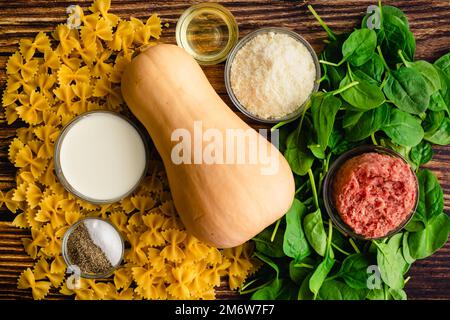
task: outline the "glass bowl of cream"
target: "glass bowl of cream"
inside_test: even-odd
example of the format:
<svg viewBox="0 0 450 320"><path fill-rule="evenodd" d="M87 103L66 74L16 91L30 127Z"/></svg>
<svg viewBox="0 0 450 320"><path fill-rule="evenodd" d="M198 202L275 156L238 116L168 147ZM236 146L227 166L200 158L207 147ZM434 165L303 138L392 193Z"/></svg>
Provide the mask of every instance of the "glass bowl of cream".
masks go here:
<svg viewBox="0 0 450 320"><path fill-rule="evenodd" d="M241 39L230 53L225 66L225 83L228 94L234 105L249 118L263 123L274 123L292 120L298 117L312 94L318 90L321 74L319 62L316 54L311 46L305 39L295 32L282 28L270 27L256 30Z"/></svg>
<svg viewBox="0 0 450 320"><path fill-rule="evenodd" d="M91 111L74 118L62 131L55 145L54 158L55 171L58 179L65 189L79 198L94 204L108 204L121 200L133 192L144 178L147 170L148 150L147 142L142 130L128 118L117 113L109 111Z"/></svg>

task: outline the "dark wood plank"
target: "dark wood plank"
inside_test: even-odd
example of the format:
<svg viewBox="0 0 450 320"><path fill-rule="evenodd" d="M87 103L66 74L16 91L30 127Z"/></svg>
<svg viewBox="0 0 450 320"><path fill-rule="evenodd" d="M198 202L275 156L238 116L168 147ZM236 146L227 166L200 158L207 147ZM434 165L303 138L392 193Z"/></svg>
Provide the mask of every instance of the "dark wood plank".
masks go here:
<svg viewBox="0 0 450 320"><path fill-rule="evenodd" d="M348 0L332 1L320 0L310 1L284 0L250 0L244 1L226 0L221 2L232 11L238 21L241 36L257 28L268 26L281 26L297 31L309 41L317 51L321 50L326 34L305 7L311 3L327 24L338 33L350 30L359 23L368 5L375 4L374 0ZM65 8L74 2L61 0L22 0L16 1L0 0L0 88L4 87L6 77L5 67L8 56L16 50L19 39L26 37L33 37L38 31L51 31L59 23L65 23ZM417 38L417 58L432 61L443 54L450 51L450 2L446 0L402 0L400 1L384 1L384 3L400 7L408 16L412 30ZM14 216L2 207L0 214L0 234L0 299L31 299L31 293L27 290L16 289L17 277L24 268L32 266L33 262L24 251L20 239L29 236L29 231L13 228L9 222ZM448 244L429 259L416 262L410 272L411 278L406 288L411 299L450 299L450 244ZM169 23L169 28L165 29L161 41L174 43L176 21L183 11L196 1L157 1L113 0L111 12L126 18L133 16L145 20L151 13L158 12L164 23ZM9 127L2 121L0 127L0 190L7 190L14 186L14 168L7 159L8 146L20 122ZM436 173L444 189L445 197L445 212L450 213L450 148L436 146L434 159L427 167ZM226 92L223 80L223 64L204 68L209 79L216 90L228 105L232 106ZM239 297L233 292L229 292L225 282L217 290L218 298L227 299ZM75 2L87 10L91 0L80 0ZM56 299L67 298L53 291L49 298ZM249 122L253 127L261 127L257 123ZM247 120L236 109L232 107L243 119Z"/></svg>

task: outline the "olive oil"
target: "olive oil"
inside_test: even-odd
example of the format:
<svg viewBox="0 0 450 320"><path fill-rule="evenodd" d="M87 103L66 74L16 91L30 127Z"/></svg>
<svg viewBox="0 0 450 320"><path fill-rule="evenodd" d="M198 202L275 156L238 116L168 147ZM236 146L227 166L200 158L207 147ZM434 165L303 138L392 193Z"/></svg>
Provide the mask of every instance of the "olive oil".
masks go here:
<svg viewBox="0 0 450 320"><path fill-rule="evenodd" d="M226 59L229 53L236 43L238 38L238 29L236 21L230 12L222 6L214 3L202 3L204 4L195 5L186 10L180 18L177 24L176 35L177 43L196 59L200 64L209 65L220 63Z"/></svg>

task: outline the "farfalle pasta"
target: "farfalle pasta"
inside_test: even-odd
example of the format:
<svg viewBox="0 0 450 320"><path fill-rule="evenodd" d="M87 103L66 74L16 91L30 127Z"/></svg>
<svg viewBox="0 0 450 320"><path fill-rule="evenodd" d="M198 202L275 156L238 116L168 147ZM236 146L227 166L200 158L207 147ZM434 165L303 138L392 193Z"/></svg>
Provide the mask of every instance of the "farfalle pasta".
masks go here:
<svg viewBox="0 0 450 320"><path fill-rule="evenodd" d="M187 233L174 207L161 159L150 159L149 173L135 192L118 203L100 206L78 199L66 191L56 178L53 163L54 145L64 125L78 115L90 110L107 109L130 115L120 93L120 81L123 71L135 52L155 43L162 33L161 19L156 15L151 15L146 22L133 18L127 21L109 12L110 0L95 0L87 12L78 6L73 6L66 24L57 25L51 34L39 33L32 39L19 40L19 48L8 60L6 68L7 82L2 98L5 118L9 125L20 119L27 126L19 128L8 149L8 158L18 170L16 176L16 189L0 192L0 203L16 214L13 225L19 228L31 229L31 237L22 239L24 249L35 261L34 267L24 270L18 279L18 288L31 290L34 299L42 299L52 291L82 299L214 299L214 287L219 286L221 277L230 276L230 287L237 288L254 269L257 263L251 256L251 245L245 245L239 248L222 250L211 247ZM66 274L66 266L61 255L61 240L67 228L83 217L98 216L109 220L119 229L127 245L123 263L106 283L82 278L78 287L71 290L73 278Z"/></svg>
<svg viewBox="0 0 450 320"><path fill-rule="evenodd" d="M34 300L39 300L44 298L48 293L52 284L48 281L37 281L33 272L28 268L21 274L18 280L18 289L31 289Z"/></svg>

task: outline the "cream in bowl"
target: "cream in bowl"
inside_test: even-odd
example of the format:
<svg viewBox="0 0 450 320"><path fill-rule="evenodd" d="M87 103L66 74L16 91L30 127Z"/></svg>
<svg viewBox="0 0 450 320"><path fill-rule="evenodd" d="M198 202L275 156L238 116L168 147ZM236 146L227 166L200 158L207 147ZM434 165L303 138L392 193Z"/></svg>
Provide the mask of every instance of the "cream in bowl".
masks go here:
<svg viewBox="0 0 450 320"><path fill-rule="evenodd" d="M316 54L306 40L296 33L282 28L264 28L251 33L242 39L233 50L228 58L225 73L225 80L228 93L231 99L238 109L251 118L259 121L271 123L289 120L298 116L312 93L318 89L317 81L320 77L320 68Z"/></svg>
<svg viewBox="0 0 450 320"><path fill-rule="evenodd" d="M122 199L132 192L139 184L146 172L147 154L147 147L144 137L139 129L128 119L116 113L107 111L93 111L81 115L68 124L63 130L56 144L54 157L56 174L59 180L67 190L82 199L95 204L113 203Z"/></svg>

